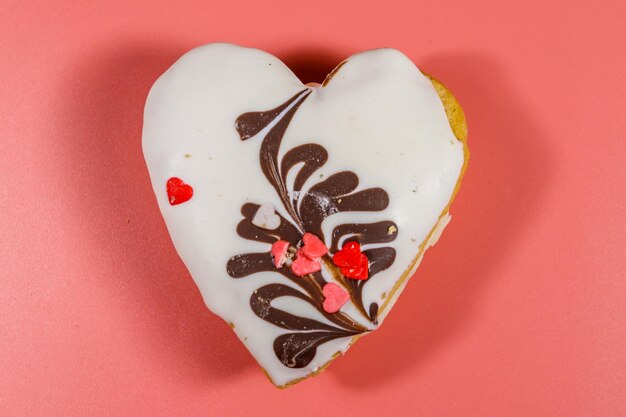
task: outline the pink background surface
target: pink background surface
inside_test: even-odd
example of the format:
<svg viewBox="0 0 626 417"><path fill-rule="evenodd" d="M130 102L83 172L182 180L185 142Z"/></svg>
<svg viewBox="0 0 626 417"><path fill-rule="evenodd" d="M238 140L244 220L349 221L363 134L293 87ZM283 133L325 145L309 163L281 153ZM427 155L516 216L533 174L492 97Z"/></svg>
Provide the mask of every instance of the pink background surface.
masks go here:
<svg viewBox="0 0 626 417"><path fill-rule="evenodd" d="M0 416L370 416L626 416L625 145L626 96L625 1L459 1L407 2L318 1L314 2L118 1L95 2L5 1L0 2L0 122L2 197L0 201ZM306 81L321 81L327 71L351 53L379 46L395 46L448 85L467 111L472 161L452 213L455 218L438 245L430 252L381 330L363 340L323 374L282 392L273 388L226 324L209 312L171 244L151 190L140 147L143 103L151 84L181 53L210 41L228 41L266 49L284 60Z"/></svg>

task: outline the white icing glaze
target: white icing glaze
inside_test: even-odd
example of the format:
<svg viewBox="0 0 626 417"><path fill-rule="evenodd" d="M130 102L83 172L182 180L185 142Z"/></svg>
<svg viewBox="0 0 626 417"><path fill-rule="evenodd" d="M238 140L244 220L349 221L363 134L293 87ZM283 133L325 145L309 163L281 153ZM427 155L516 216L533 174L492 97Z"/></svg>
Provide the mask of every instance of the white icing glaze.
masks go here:
<svg viewBox="0 0 626 417"><path fill-rule="evenodd" d="M157 200L175 246L198 286L208 307L234 326L235 331L276 385L284 385L309 374L328 362L335 353L347 351L351 338L345 337L321 345L312 361L302 369L287 368L278 360L273 350L273 339L287 331L258 318L251 310L249 300L254 291L263 285L278 282L298 288L279 274L265 271L242 279L233 279L226 273L226 264L231 257L244 253L269 251L270 245L241 238L235 231L241 219L241 206L247 202L269 205L286 218L287 214L274 189L263 175L259 163L260 138L240 141L234 122L243 112L271 110L306 88L281 61L266 52L225 44L209 44L190 51L161 76L150 92L144 114L143 148ZM358 189L382 186L388 193L390 205L382 212L343 212L329 217L322 225L328 244L332 229L339 224L392 220L398 227L397 239L389 243L369 246L392 246L396 251L396 261L364 286L365 306L372 302L382 303L382 294L389 294L396 282L408 268L451 197L464 160L462 144L455 139L447 120L443 106L431 83L406 56L392 48L361 52L348 58L327 86L309 85L311 93L295 114L282 141L279 157L297 145L314 142L328 149L328 161L305 184L303 193L316 181L343 170L355 171L360 181ZM176 206L169 205L165 187L166 181L175 175L195 189L191 200ZM294 314L330 323L314 309L297 299L286 297L272 303ZM370 328L374 327L360 315L350 302L340 310ZM323 269L323 276L330 282L330 274ZM287 184L294 182L292 172ZM263 136L270 126L257 136ZM388 311L382 311L381 321Z"/></svg>

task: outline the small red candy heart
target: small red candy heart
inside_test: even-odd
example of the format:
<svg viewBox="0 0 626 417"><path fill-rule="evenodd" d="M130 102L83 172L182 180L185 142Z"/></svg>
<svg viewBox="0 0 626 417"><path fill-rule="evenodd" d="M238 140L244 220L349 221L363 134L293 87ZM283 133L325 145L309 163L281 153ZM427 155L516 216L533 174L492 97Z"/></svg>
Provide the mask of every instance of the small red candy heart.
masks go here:
<svg viewBox="0 0 626 417"><path fill-rule="evenodd" d="M193 195L193 188L189 185L185 184L182 180L176 177L171 177L167 182L166 187L169 201L170 205L177 205L185 202L189 200Z"/></svg>
<svg viewBox="0 0 626 417"><path fill-rule="evenodd" d="M361 252L360 244L355 241L351 241L344 244L342 249L334 254L333 259L333 263L340 268L340 270L345 277L354 279L363 280L368 279L368 272L369 262L367 256Z"/></svg>
<svg viewBox="0 0 626 417"><path fill-rule="evenodd" d="M324 255L328 252L328 249L322 241L315 235L311 233L305 233L302 239L304 245L302 248L304 255L312 259L318 258Z"/></svg>
<svg viewBox="0 0 626 417"><path fill-rule="evenodd" d="M289 246L289 242L282 240L278 240L272 244L271 250L271 254L273 258L273 261L276 268L281 268L285 262L287 253Z"/></svg>
<svg viewBox="0 0 626 417"><path fill-rule="evenodd" d="M294 275L298 276L302 276L316 272L321 270L321 265L318 259L311 259L305 255L302 248L299 248L296 254L296 258L291 265L291 269Z"/></svg>
<svg viewBox="0 0 626 417"><path fill-rule="evenodd" d="M340 310L342 306L346 304L350 297L348 293L344 289L338 285L334 283L326 283L323 288L322 291L325 298L323 302L323 307L326 312L330 313L334 313Z"/></svg>

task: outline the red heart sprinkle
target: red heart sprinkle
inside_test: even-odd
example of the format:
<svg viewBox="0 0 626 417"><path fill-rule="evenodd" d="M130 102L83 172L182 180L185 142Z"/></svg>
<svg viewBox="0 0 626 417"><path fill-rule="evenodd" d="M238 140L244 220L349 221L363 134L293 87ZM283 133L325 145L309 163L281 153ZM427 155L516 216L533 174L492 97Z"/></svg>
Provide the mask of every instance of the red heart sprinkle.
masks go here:
<svg viewBox="0 0 626 417"><path fill-rule="evenodd" d="M363 280L368 279L368 272L369 262L367 256L361 252L360 244L355 241L351 241L344 244L342 249L334 254L333 259L333 263L340 268L341 273L348 278Z"/></svg>
<svg viewBox="0 0 626 417"><path fill-rule="evenodd" d="M278 240L272 244L271 251L271 256L272 254L274 264L276 268L281 268L285 262L288 249L289 245L289 242L282 240Z"/></svg>
<svg viewBox="0 0 626 417"><path fill-rule="evenodd" d="M316 272L321 270L321 265L319 260L310 259L303 253L303 249L299 248L296 254L296 258L291 265L291 269L294 275L298 276L302 276Z"/></svg>
<svg viewBox="0 0 626 417"><path fill-rule="evenodd" d="M328 249L322 241L315 235L311 233L305 233L302 239L304 245L302 249L305 256L309 257L311 259L319 258L327 253Z"/></svg>
<svg viewBox="0 0 626 417"><path fill-rule="evenodd" d="M323 286L322 292L325 298L323 302L323 307L326 312L330 313L334 313L340 310L342 306L346 304L350 297L348 293L344 289L338 285L334 283L328 283Z"/></svg>
<svg viewBox="0 0 626 417"><path fill-rule="evenodd" d="M171 177L167 182L166 187L169 201L170 205L177 205L185 202L189 200L193 195L193 188L189 185L185 184L182 180L176 177Z"/></svg>

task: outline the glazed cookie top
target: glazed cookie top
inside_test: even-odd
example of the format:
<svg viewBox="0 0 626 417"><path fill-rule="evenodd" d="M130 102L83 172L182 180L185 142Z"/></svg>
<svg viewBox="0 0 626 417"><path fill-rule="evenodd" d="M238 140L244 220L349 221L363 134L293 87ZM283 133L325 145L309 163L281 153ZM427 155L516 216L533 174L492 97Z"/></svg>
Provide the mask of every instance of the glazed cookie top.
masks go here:
<svg viewBox="0 0 626 417"><path fill-rule="evenodd" d="M453 136L442 104L430 81L400 52L388 48L369 51L350 56L324 85L305 85L278 59L263 51L226 44L209 44L188 52L158 79L149 94L144 117L143 147L155 193L174 244L201 291L207 306L229 323L276 385L281 386L309 375L348 347L353 337L375 330L393 304L389 301L399 279L405 275L451 199L464 162L463 144Z"/></svg>

